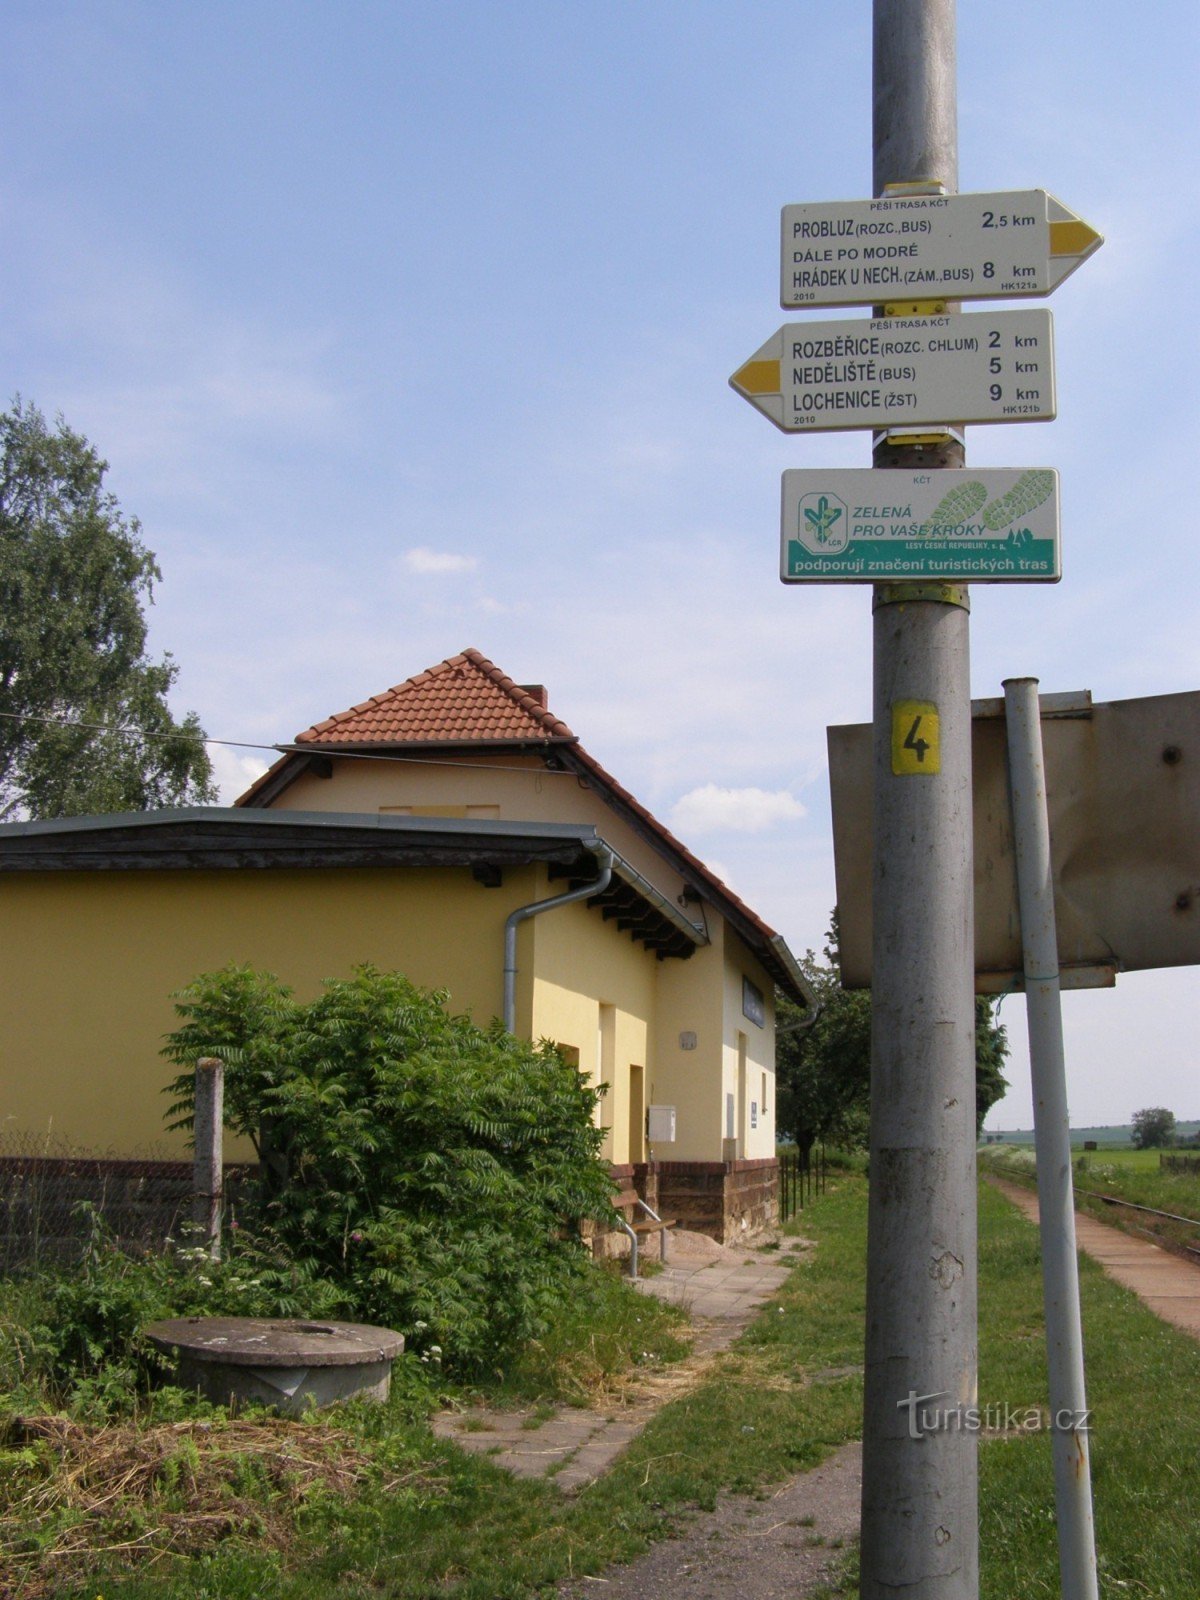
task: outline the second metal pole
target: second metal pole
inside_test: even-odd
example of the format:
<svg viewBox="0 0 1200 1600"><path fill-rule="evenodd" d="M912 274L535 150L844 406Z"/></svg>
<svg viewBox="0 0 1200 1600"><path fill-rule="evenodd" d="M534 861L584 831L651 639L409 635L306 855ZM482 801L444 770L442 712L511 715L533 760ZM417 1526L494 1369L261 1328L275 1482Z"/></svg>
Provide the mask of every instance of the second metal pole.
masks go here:
<svg viewBox="0 0 1200 1600"><path fill-rule="evenodd" d="M1097 1600L1098 1584L1095 1552L1069 1128L1052 867L1037 680L1029 678L1005 681L1008 756L1034 1104L1036 1160L1060 1567L1063 1600Z"/></svg>

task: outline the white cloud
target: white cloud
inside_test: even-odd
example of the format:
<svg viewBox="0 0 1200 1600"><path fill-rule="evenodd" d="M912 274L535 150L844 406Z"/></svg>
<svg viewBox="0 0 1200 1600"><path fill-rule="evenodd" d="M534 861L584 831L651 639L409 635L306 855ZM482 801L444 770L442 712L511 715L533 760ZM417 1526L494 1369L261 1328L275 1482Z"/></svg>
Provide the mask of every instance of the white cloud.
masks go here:
<svg viewBox="0 0 1200 1600"><path fill-rule="evenodd" d="M699 858L713 875L717 878L729 889L742 898L742 892L731 869L722 861L701 855Z"/></svg>
<svg viewBox="0 0 1200 1600"><path fill-rule="evenodd" d="M259 757L240 753L228 746L215 744L208 747L213 767L213 774L218 786L219 804L229 807L267 768L269 763Z"/></svg>
<svg viewBox="0 0 1200 1600"><path fill-rule="evenodd" d="M422 575L460 573L475 570L478 565L477 558L451 552L437 551L423 546L412 548L405 552L404 561L409 570Z"/></svg>
<svg viewBox="0 0 1200 1600"><path fill-rule="evenodd" d="M677 801L670 814L670 827L681 836L719 831L759 833L781 822L798 821L806 815L805 807L787 790L767 791L756 787L740 788L724 788L711 783L690 791Z"/></svg>

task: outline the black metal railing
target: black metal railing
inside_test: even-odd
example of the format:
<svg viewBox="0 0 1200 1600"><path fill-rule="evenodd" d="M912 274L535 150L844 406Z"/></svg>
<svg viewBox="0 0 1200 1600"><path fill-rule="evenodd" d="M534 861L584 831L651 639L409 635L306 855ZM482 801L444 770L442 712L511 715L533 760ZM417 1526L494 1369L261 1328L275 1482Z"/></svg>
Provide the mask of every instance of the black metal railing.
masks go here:
<svg viewBox="0 0 1200 1600"><path fill-rule="evenodd" d="M806 1151L783 1152L779 1157L779 1218L783 1223L796 1215L816 1196L825 1192L827 1166L824 1146L814 1146Z"/></svg>

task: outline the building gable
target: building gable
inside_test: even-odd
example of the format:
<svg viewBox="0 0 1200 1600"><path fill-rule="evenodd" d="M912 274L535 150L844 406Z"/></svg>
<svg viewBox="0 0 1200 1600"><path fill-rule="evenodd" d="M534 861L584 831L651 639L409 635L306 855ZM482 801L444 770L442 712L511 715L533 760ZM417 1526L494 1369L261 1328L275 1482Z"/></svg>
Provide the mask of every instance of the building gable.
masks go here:
<svg viewBox="0 0 1200 1600"><path fill-rule="evenodd" d="M803 1004L812 996L784 940L771 928L584 749L568 724L550 712L543 687L518 684L477 650L469 649L299 733L277 763L235 802L245 808L289 807L402 811L412 795L412 815L526 815L590 821L608 837L617 819L617 846L659 892L680 905L688 921L704 926L703 903L711 905L755 952L776 983ZM346 803L343 784L323 802L318 781L349 772L355 762L383 762L387 777L359 774L353 802ZM584 804L566 788L533 797L538 773L550 771L567 786L572 778L599 803ZM488 767L521 811L505 810L468 775ZM413 775L428 763L442 768L441 799L430 800L430 784ZM448 763L460 767L453 777L444 771ZM283 796L300 782L294 796Z"/></svg>

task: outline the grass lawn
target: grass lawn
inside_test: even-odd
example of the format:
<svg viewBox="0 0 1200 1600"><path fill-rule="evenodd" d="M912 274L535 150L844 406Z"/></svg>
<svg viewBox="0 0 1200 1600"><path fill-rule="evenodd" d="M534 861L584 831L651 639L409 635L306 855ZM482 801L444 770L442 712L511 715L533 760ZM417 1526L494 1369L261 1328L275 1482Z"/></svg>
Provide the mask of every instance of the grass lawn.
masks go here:
<svg viewBox="0 0 1200 1600"><path fill-rule="evenodd" d="M661 1411L612 1472L570 1501L548 1484L512 1480L483 1459L436 1442L399 1393L387 1408L349 1407L297 1432L292 1456L319 1462L323 1438L345 1467L314 1479L303 1492L283 1474L249 1451L229 1495L228 1536L187 1556L136 1564L137 1515L114 1512L106 1532L113 1555L83 1576L67 1563L39 1591L69 1600L250 1600L518 1600L635 1554L730 1489L756 1494L818 1460L860 1427L866 1184L858 1174L838 1174L798 1223L820 1246L698 1388ZM1081 1275L1094 1428L1092 1444L1103 1593L1194 1600L1200 1563L1200 1345L1166 1326L1084 1259ZM986 1185L981 1194L981 1402L1023 1409L1046 1402L1037 1230ZM1058 1593L1049 1437L1031 1434L985 1441L981 1448L982 1600L1033 1600ZM226 1425L214 1416L206 1443L184 1422L172 1465L152 1474L142 1505L143 1527L165 1515L188 1516L191 1478ZM33 1488L47 1491L55 1472L49 1446L27 1442L0 1449L0 1520Z"/></svg>
<svg viewBox="0 0 1200 1600"><path fill-rule="evenodd" d="M304 1494L263 1472L256 1488L250 1472L229 1490L229 1512L245 1519L245 1528L183 1560L168 1557L134 1566L130 1551L148 1524L187 1515L194 1435L181 1442L176 1461L150 1489L140 1514L114 1515L104 1535L114 1557L72 1583L69 1565L41 1590L56 1597L113 1600L348 1600L378 1595L493 1600L529 1595L572 1574L595 1573L614 1560L628 1559L728 1487L752 1493L812 1463L858 1431L862 1382L855 1372L810 1386L807 1375L861 1361L863 1180L833 1178L827 1196L804 1217L819 1223L823 1247L814 1263L799 1270L737 1349L718 1358L707 1381L658 1415L612 1472L570 1501L550 1484L513 1480L481 1458L434 1440L422 1420L405 1417L403 1394L385 1408L345 1408L322 1425L341 1432L359 1463L359 1487L350 1495L317 1482ZM23 1490L49 1485L54 1475L46 1450L25 1446L0 1454L0 1524ZM295 1504L283 1522L272 1513L291 1496ZM303 1453L316 1456L311 1437L305 1436ZM638 1297L639 1311L655 1305Z"/></svg>

